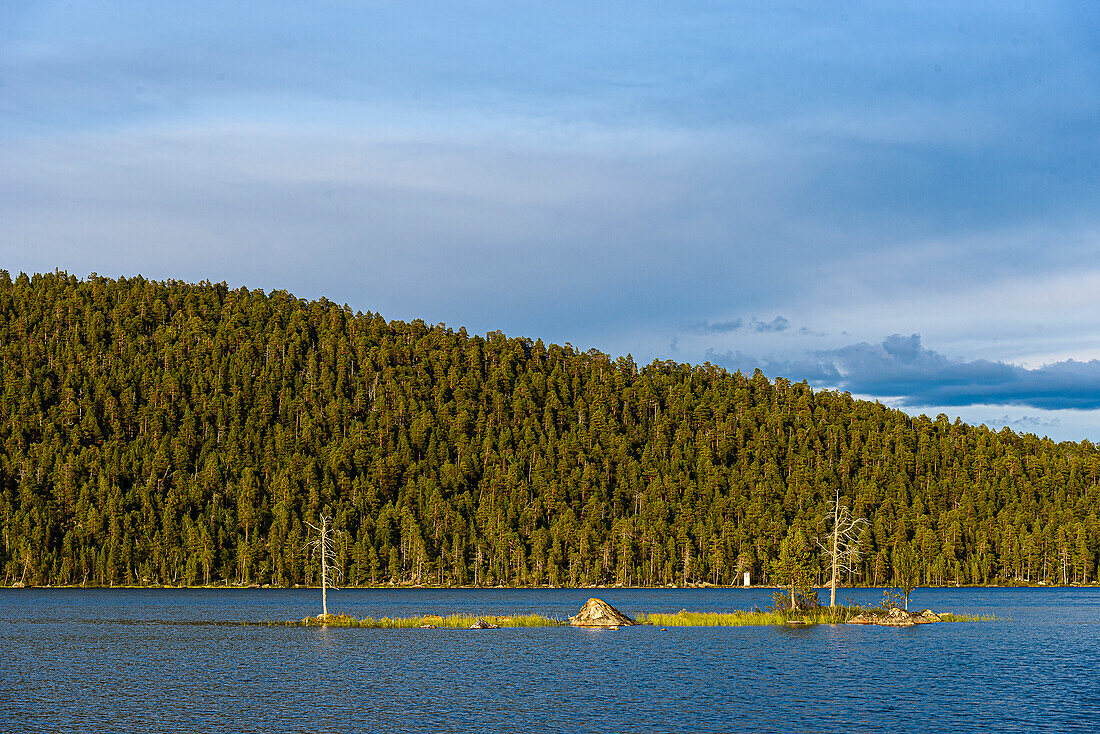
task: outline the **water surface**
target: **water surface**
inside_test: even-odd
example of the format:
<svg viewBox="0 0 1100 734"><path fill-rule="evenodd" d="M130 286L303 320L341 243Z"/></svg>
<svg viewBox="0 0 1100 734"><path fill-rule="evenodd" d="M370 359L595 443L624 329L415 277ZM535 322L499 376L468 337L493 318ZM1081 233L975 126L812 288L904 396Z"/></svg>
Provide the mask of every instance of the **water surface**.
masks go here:
<svg viewBox="0 0 1100 734"><path fill-rule="evenodd" d="M505 731L943 731L1100 731L1100 589L921 589L914 592L913 607L997 614L996 622L927 625L904 629L858 626L687 628L632 627L617 631L552 628L484 630L379 630L239 626L231 622L299 618L319 612L319 592L304 590L145 590L1 589L0 594L0 730L7 731ZM537 613L563 619L591 596L599 596L626 612L724 611L768 606L771 592L762 589L648 590L493 590L342 590L330 593L329 610L360 616L404 616L435 613ZM877 603L883 592L869 589L839 591L838 600Z"/></svg>

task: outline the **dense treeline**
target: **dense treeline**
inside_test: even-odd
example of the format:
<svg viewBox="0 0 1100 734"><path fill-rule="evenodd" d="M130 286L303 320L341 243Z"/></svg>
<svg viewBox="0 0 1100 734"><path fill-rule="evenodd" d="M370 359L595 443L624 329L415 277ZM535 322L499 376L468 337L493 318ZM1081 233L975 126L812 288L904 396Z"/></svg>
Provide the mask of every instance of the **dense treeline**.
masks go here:
<svg viewBox="0 0 1100 734"><path fill-rule="evenodd" d="M631 360L492 333L483 338L422 322L392 322L327 302L211 284L46 275L12 277L0 270L0 567L5 583L90 584L310 583L318 567L307 551L307 523L324 513L333 516L346 583L517 584L632 584L735 583L745 569L767 582L782 540L791 530L823 538L827 502L836 495L867 521L851 583L891 584L898 554L919 555L923 584L1093 581L1100 544L1100 454L1090 443L1073 444L904 414L873 403L787 381L661 361L639 370Z"/></svg>

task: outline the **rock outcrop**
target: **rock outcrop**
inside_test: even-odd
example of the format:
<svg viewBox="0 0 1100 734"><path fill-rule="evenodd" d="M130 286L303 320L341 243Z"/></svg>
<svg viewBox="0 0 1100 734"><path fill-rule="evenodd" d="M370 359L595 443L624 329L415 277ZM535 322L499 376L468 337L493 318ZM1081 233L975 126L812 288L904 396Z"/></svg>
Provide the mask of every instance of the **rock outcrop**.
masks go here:
<svg viewBox="0 0 1100 734"><path fill-rule="evenodd" d="M490 623L483 619L479 619L471 625L469 629L499 629L498 625Z"/></svg>
<svg viewBox="0 0 1100 734"><path fill-rule="evenodd" d="M609 604L597 598L590 598L577 613L569 618L570 625L577 627L592 627L615 628L624 626L639 624Z"/></svg>
<svg viewBox="0 0 1100 734"><path fill-rule="evenodd" d="M864 612L848 620L848 624L866 624L897 627L907 627L919 624L937 623L941 621L939 615L929 609L916 613L912 613L902 609L892 608L885 614L877 614L869 612Z"/></svg>

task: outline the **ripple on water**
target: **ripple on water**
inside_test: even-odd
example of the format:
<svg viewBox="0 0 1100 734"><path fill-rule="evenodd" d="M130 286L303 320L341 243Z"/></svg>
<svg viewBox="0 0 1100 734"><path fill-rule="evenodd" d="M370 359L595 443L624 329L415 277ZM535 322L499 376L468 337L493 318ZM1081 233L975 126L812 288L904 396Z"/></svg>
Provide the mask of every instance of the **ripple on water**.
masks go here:
<svg viewBox="0 0 1100 734"><path fill-rule="evenodd" d="M918 590L914 602L931 608L995 613L1004 621L895 629L847 626L627 629L379 630L242 626L243 621L299 618L316 612L316 592L301 590L0 590L0 642L5 652L0 683L0 730L310 731L573 730L649 731L896 730L1094 731L1100 728L1100 701L1095 677L1100 657L1094 641L1100 628L1100 589ZM404 616L438 612L570 614L595 593L626 612L724 611L768 605L768 590L343 590L330 596L330 606L356 616ZM876 603L882 591L853 589L846 596Z"/></svg>

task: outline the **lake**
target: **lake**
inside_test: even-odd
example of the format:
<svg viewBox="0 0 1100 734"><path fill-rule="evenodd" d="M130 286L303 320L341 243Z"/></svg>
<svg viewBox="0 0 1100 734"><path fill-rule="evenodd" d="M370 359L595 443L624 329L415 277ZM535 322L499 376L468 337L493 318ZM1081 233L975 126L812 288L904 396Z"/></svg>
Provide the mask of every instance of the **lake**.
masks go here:
<svg viewBox="0 0 1100 734"><path fill-rule="evenodd" d="M319 590L158 590L0 589L0 731L223 731L274 732L423 731L900 731L1098 731L1100 722L1100 589L917 589L910 608L996 614L998 621L926 625L903 629L861 626L682 628L631 627L615 631L566 628L382 630L239 626L229 622L296 619L320 613ZM329 610L359 617L458 613L537 613L564 619L595 595L627 612L726 611L770 604L767 589L417 590L340 590L329 593ZM879 602L882 589L839 590L838 601Z"/></svg>

